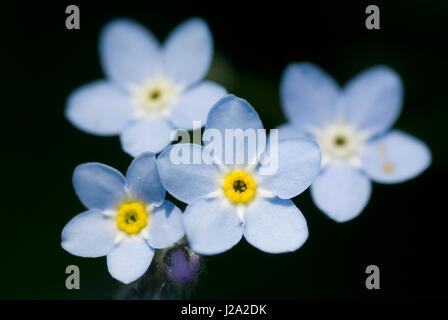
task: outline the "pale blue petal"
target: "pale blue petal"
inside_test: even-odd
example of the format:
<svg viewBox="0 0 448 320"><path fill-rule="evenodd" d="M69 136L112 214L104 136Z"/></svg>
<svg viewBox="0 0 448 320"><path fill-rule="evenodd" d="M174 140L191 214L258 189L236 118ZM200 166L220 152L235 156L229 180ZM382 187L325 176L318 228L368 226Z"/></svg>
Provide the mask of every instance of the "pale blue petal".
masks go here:
<svg viewBox="0 0 448 320"><path fill-rule="evenodd" d="M319 127L332 120L337 116L338 112L337 104L340 96L340 89L336 81L328 74L315 64L308 62L292 63L287 66L282 76L280 87L280 93L283 109L288 120L291 122L304 129L314 126Z"/></svg>
<svg viewBox="0 0 448 320"><path fill-rule="evenodd" d="M203 197L219 188L218 182L220 177L220 172L216 165L205 160L205 156L208 150L197 144L176 144L168 147L157 157L157 164L161 180L166 190L176 198L186 203L191 203L197 199Z"/></svg>
<svg viewBox="0 0 448 320"><path fill-rule="evenodd" d="M228 94L217 102L210 111L207 120L206 129L215 129L220 131L224 136L225 129L234 129L238 128L245 129L264 129L263 125L255 109L245 100L237 97L231 94Z"/></svg>
<svg viewBox="0 0 448 320"><path fill-rule="evenodd" d="M219 254L230 249L240 241L243 231L242 224L234 207L223 199L217 198L211 199L200 199L189 205L182 216L186 235L192 250L200 254L207 255Z"/></svg>
<svg viewBox="0 0 448 320"><path fill-rule="evenodd" d="M293 124L287 123L285 123L275 128L278 130L278 140L300 139L307 138L309 136L306 131L303 130L299 127Z"/></svg>
<svg viewBox="0 0 448 320"><path fill-rule="evenodd" d="M365 175L349 165L332 165L323 169L312 185L311 190L311 194L314 202L320 210L324 212L329 217L337 222L345 222L355 218L363 211L369 200L371 192L371 182Z"/></svg>
<svg viewBox="0 0 448 320"><path fill-rule="evenodd" d="M165 201L161 206L154 209L150 216L147 242L152 248L166 248L182 238L184 235L184 231L182 221L182 211L169 201Z"/></svg>
<svg viewBox="0 0 448 320"><path fill-rule="evenodd" d="M308 228L305 218L300 211L291 200L285 200L277 198L268 199L264 198L259 198L245 213L244 236L248 242L257 248L265 252L272 253L281 253L294 251L300 248L304 244L308 237Z"/></svg>
<svg viewBox="0 0 448 320"><path fill-rule="evenodd" d="M422 141L410 135L400 131L395 130L369 143L366 147L362 157L363 167L367 174L373 181L386 184L403 182L413 178L419 175L428 168L432 160L431 152L427 145Z"/></svg>
<svg viewBox="0 0 448 320"><path fill-rule="evenodd" d="M193 129L193 121L200 121L202 126L204 126L209 112L215 103L226 94L226 89L223 87L211 81L204 81L184 92L179 98L179 102L173 107L171 120L176 128L183 128L189 130Z"/></svg>
<svg viewBox="0 0 448 320"><path fill-rule="evenodd" d="M393 70L386 66L375 66L362 72L345 85L343 92L345 113L347 120L362 129L367 129L373 134L381 133L392 126L399 116L402 108L403 96L403 85L400 76Z"/></svg>
<svg viewBox="0 0 448 320"><path fill-rule="evenodd" d="M99 80L82 86L73 91L68 98L65 113L68 120L77 128L91 134L102 135L115 135L119 134L131 119L132 113L132 108L129 102L129 96L114 84Z"/></svg>
<svg viewBox="0 0 448 320"><path fill-rule="evenodd" d="M126 237L115 246L112 249L107 256L107 263L108 269L112 277L126 284L128 284L140 278L146 271L150 265L154 255L154 249L149 246L143 238L136 236L131 237Z"/></svg>
<svg viewBox="0 0 448 320"><path fill-rule="evenodd" d="M116 236L116 231L114 223L111 219L103 215L102 211L94 209L77 215L67 223L62 232L62 247L71 254L83 257L98 257L105 256L110 250L113 247Z"/></svg>
<svg viewBox="0 0 448 320"><path fill-rule="evenodd" d="M165 42L163 53L164 70L167 76L176 81L184 84L189 85L199 81L206 75L211 63L213 55L213 39L207 24L204 20L197 18L192 18L183 22L170 33Z"/></svg>
<svg viewBox="0 0 448 320"><path fill-rule="evenodd" d="M92 162L79 165L75 168L72 181L76 193L81 202L89 209L100 209L105 210L115 208L119 201L125 198L125 193L126 181L123 175L115 169L109 166L99 163Z"/></svg>
<svg viewBox="0 0 448 320"><path fill-rule="evenodd" d="M102 66L105 73L108 77L126 87L132 83L139 83L154 75L161 66L161 51L158 41L150 31L140 24L130 19L118 19L110 22L104 27L100 34L99 49Z"/></svg>
<svg viewBox="0 0 448 320"><path fill-rule="evenodd" d="M132 195L144 201L148 204L160 205L165 200L165 190L161 183L156 164L155 153L148 152L141 154L133 160L127 171L126 176L129 189Z"/></svg>
<svg viewBox="0 0 448 320"><path fill-rule="evenodd" d="M120 137L121 145L123 150L132 156L135 157L144 152L148 151L158 153L171 142L170 138L174 129L164 117L158 117L157 118L143 119L131 123L125 128Z"/></svg>
<svg viewBox="0 0 448 320"><path fill-rule="evenodd" d="M222 148L219 154L215 154L225 165L246 165L250 163L255 163L264 150L266 141L266 133L262 123L256 111L246 100L238 98L233 95L226 95L216 103L210 111L207 118L206 127L203 136L204 144L208 146L215 142L215 135L218 134L218 138L220 138L222 143ZM210 141L206 141L206 137L210 134L214 137Z"/></svg>
<svg viewBox="0 0 448 320"><path fill-rule="evenodd" d="M279 140L277 154L273 149L269 149L273 154L264 157L258 170L261 180L260 186L283 199L288 199L297 196L309 187L316 177L320 170L321 158L320 148L315 142L304 139ZM264 162L268 157L271 161Z"/></svg>

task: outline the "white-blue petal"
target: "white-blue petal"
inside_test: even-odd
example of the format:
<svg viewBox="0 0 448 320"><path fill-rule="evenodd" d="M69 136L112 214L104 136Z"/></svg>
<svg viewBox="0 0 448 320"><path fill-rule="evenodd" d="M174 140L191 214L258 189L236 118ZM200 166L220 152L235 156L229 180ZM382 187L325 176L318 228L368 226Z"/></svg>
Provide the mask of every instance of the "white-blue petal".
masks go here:
<svg viewBox="0 0 448 320"><path fill-rule="evenodd" d="M172 112L171 120L176 128L183 128L187 130L193 129L193 121L200 121L202 126L204 126L209 112L215 103L226 94L226 89L223 87L211 81L204 81L185 91L179 98L179 102L173 107Z"/></svg>
<svg viewBox="0 0 448 320"><path fill-rule="evenodd" d="M157 164L162 183L166 190L176 198L186 203L191 203L197 199L205 196L217 190L220 173L218 167L214 164L203 160L208 150L197 144L182 144L169 145L157 158Z"/></svg>
<svg viewBox="0 0 448 320"><path fill-rule="evenodd" d="M263 125L256 111L246 100L239 98L232 94L228 94L217 102L210 111L207 118L206 129L216 129L224 134L225 129L234 129L238 128L245 129L264 129Z"/></svg>
<svg viewBox="0 0 448 320"><path fill-rule="evenodd" d="M308 237L308 228L305 218L300 211L291 200L285 200L277 198L268 199L264 198L260 198L245 214L244 235L247 241L255 247L265 252L272 253L281 253L295 251L304 244Z"/></svg>
<svg viewBox="0 0 448 320"><path fill-rule="evenodd" d="M161 50L158 41L150 31L140 24L135 21L128 19L117 19L108 23L102 30L100 35L99 48L101 63L104 71L107 76L113 80L125 86L132 83L139 83L155 74L161 66Z"/></svg>
<svg viewBox="0 0 448 320"><path fill-rule="evenodd" d="M103 215L102 211L94 209L78 214L67 223L62 232L62 247L71 254L83 257L100 257L106 255L110 250L113 247L116 236L116 230L113 220Z"/></svg>
<svg viewBox="0 0 448 320"><path fill-rule="evenodd" d="M164 117L157 117L157 118L143 119L128 124L120 136L121 145L123 150L132 156L135 157L144 152L150 151L156 153L160 152L165 147L170 144L171 133L175 130Z"/></svg>
<svg viewBox="0 0 448 320"><path fill-rule="evenodd" d="M225 202L227 200L217 198L211 199L200 199L189 205L182 216L186 235L192 250L200 254L207 255L219 254L230 249L240 241L243 231L242 224L233 206Z"/></svg>
<svg viewBox="0 0 448 320"><path fill-rule="evenodd" d="M132 109L129 100L129 96L117 86L104 80L99 80L82 86L74 90L68 98L65 113L68 120L76 127L91 134L102 135L115 135L119 133L131 119L132 113Z"/></svg>
<svg viewBox="0 0 448 320"><path fill-rule="evenodd" d="M285 123L275 128L278 130L278 139L280 140L297 139L309 138L307 132L303 130L299 127L298 126L291 123Z"/></svg>
<svg viewBox="0 0 448 320"><path fill-rule="evenodd" d="M123 175L115 169L109 166L99 163L92 162L79 165L75 168L72 181L76 193L81 202L89 209L100 209L105 210L114 208L117 204L117 203L125 198L126 192L125 194L126 181Z"/></svg>
<svg viewBox="0 0 448 320"><path fill-rule="evenodd" d="M165 201L161 206L154 209L150 216L147 241L152 248L164 248L168 247L180 239L184 236L184 230L182 222L182 211L169 201Z"/></svg>
<svg viewBox="0 0 448 320"><path fill-rule="evenodd" d="M218 157L227 165L245 165L256 162L261 154L264 150L266 141L266 133L262 123L256 111L246 100L238 98L230 94L225 96L217 102L209 112L203 137L205 145L209 146L215 142L215 137L208 141L204 138L212 132L212 136L219 135L222 143L222 149L221 153Z"/></svg>
<svg viewBox="0 0 448 320"><path fill-rule="evenodd" d="M147 152L142 154L141 154L133 160L127 171L126 176L128 187L132 195L144 201L148 204L160 205L164 201L165 195L165 190L161 183L156 164L155 154L151 152Z"/></svg>
<svg viewBox="0 0 448 320"><path fill-rule="evenodd" d="M320 170L321 158L320 148L315 142L304 139L292 139L279 141L277 145L278 147L277 152L264 157L258 170L261 180L260 186L265 189L273 193L283 199L288 199L297 196L309 187L316 177ZM270 148L269 152L274 152L275 148ZM264 162L267 157L271 161ZM272 147L272 142L269 146Z"/></svg>
<svg viewBox="0 0 448 320"><path fill-rule="evenodd" d="M203 78L207 73L211 63L213 55L213 39L207 24L204 20L197 18L192 18L185 21L178 26L170 33L165 42L163 52L164 71L168 77L177 82L187 85L197 82Z"/></svg>
<svg viewBox="0 0 448 320"><path fill-rule="evenodd" d="M427 145L422 141L410 135L400 131L395 130L367 144L364 152L362 158L363 167L367 174L373 181L386 184L403 182L417 176L427 169L431 163L432 159L431 152Z"/></svg>
<svg viewBox="0 0 448 320"><path fill-rule="evenodd" d="M371 192L371 182L365 175L355 168L348 165L330 165L322 170L312 185L311 190L311 194L314 202L318 208L322 211L330 218L337 222L345 222L355 218L363 211L369 200Z"/></svg>
<svg viewBox="0 0 448 320"><path fill-rule="evenodd" d="M282 76L280 87L280 93L283 109L287 118L291 122L304 129L314 126L319 127L329 121L333 120L338 114L338 101L340 97L340 88L336 81L328 74L315 64L308 62L292 63L287 66Z"/></svg>
<svg viewBox="0 0 448 320"><path fill-rule="evenodd" d="M400 76L393 70L386 66L375 66L362 72L347 83L343 90L344 112L348 121L362 129L367 129L373 134L377 134L382 132L391 127L395 122L400 114L402 108L403 94L403 85Z"/></svg>
<svg viewBox="0 0 448 320"><path fill-rule="evenodd" d="M126 237L110 250L107 256L107 264L109 272L112 276L114 278L126 284L128 284L140 278L146 271L150 265L154 255L154 249L150 247L142 237L134 236L132 237Z"/></svg>

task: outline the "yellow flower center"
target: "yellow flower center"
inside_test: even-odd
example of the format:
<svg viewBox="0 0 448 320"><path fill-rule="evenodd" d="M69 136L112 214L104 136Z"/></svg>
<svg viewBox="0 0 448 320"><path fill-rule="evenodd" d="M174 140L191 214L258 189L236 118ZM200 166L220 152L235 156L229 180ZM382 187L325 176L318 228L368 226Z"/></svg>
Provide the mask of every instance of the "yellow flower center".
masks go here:
<svg viewBox="0 0 448 320"><path fill-rule="evenodd" d="M347 138L345 136L341 135L340 136L336 136L334 139L334 142L335 146L339 147L343 147L345 146L347 142Z"/></svg>
<svg viewBox="0 0 448 320"><path fill-rule="evenodd" d="M348 159L358 154L363 143L364 139L363 135L354 127L348 124L341 122L337 122L329 124L316 134L317 141L318 141L323 154L333 159Z"/></svg>
<svg viewBox="0 0 448 320"><path fill-rule="evenodd" d="M163 93L162 89L158 88L152 88L148 93L148 100L156 101L163 98Z"/></svg>
<svg viewBox="0 0 448 320"><path fill-rule="evenodd" d="M139 86L129 87L134 96L135 104L145 113L149 112L160 111L175 104L179 95L182 90L180 86L161 76L158 76L143 83Z"/></svg>
<svg viewBox="0 0 448 320"><path fill-rule="evenodd" d="M224 192L227 198L234 203L246 203L250 201L254 198L256 189L256 184L254 180L250 175L243 171L234 171L225 177L224 182L222 186Z"/></svg>
<svg viewBox="0 0 448 320"><path fill-rule="evenodd" d="M144 205L140 202L135 201L122 204L118 210L117 221L117 225L119 229L130 235L137 234L144 228L146 227L148 220L148 213L147 213Z"/></svg>

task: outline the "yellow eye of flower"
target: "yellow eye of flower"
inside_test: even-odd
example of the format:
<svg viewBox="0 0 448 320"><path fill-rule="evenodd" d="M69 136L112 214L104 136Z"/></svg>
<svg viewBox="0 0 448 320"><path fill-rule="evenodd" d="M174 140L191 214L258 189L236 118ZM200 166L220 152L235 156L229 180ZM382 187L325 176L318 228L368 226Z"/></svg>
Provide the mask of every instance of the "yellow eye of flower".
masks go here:
<svg viewBox="0 0 448 320"><path fill-rule="evenodd" d="M182 90L181 86L161 76L159 76L148 80L137 86L130 86L129 89L134 98L134 103L138 108L142 112L145 114L149 112L159 112L169 107L173 106L176 102L178 97Z"/></svg>
<svg viewBox="0 0 448 320"><path fill-rule="evenodd" d="M130 235L137 234L147 225L148 219L148 214L146 211L145 206L141 203L135 201L122 204L118 209L117 224L118 228L126 233Z"/></svg>
<svg viewBox="0 0 448 320"><path fill-rule="evenodd" d="M163 92L163 90L159 88L154 88L150 90L149 89L148 95L148 99L154 101L156 101L162 98Z"/></svg>
<svg viewBox="0 0 448 320"><path fill-rule="evenodd" d="M321 148L323 155L331 159L338 160L348 160L359 155L361 149L366 137L363 132L360 131L352 125L338 121L333 123L328 124L321 129L316 131L315 136Z"/></svg>
<svg viewBox="0 0 448 320"><path fill-rule="evenodd" d="M256 184L254 180L250 175L243 171L235 171L226 176L222 187L224 192L228 199L234 203L246 203L250 201L254 198L256 189Z"/></svg>
<svg viewBox="0 0 448 320"><path fill-rule="evenodd" d="M334 137L334 143L336 147L343 147L347 142L347 138L345 136L341 135Z"/></svg>

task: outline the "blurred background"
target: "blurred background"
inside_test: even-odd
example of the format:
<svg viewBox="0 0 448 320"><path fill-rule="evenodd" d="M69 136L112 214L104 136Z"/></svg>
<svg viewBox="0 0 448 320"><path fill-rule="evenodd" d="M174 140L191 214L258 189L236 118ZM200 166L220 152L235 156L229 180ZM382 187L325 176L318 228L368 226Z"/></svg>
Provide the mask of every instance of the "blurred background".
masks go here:
<svg viewBox="0 0 448 320"><path fill-rule="evenodd" d="M142 23L162 40L178 23L192 16L203 17L208 23L214 36L215 52L213 65L207 77L224 85L228 91L246 99L256 108L266 128L272 128L286 121L280 107L278 88L281 73L287 64L294 61L311 61L323 67L342 84L362 70L376 64L388 64L402 76L405 86L404 109L395 126L427 142L433 153L433 164L424 174L406 184L388 185L373 184L372 197L365 211L353 221L340 225L327 218L313 205L308 190L294 200L308 221L310 236L305 245L295 253L276 255L263 253L242 241L227 253L205 258L205 269L189 297L196 299L238 299L242 298L299 299L446 298L448 262L446 258L448 219L445 205L447 162L447 52L448 2L444 1L323 1L256 3L243 5L241 1L199 2L185 1L180 4L149 0L93 3L85 1L57 2L7 3L3 5L2 28L6 42L2 49L6 56L2 70L4 89L2 105L3 136L1 181L3 186L0 220L0 244L0 299L110 299L116 297L120 284L107 273L106 258L89 259L72 256L60 247L60 234L65 224L84 209L74 193L71 182L73 169L80 163L92 161L103 162L125 172L132 158L121 150L118 137L105 138L89 135L74 128L64 117L65 100L69 93L81 84L103 77L97 50L98 34L104 24L115 17L129 17ZM65 267L72 264L79 266L81 273L81 290L65 289ZM381 269L381 290L365 289L365 268L372 263ZM80 7L81 30L67 30L65 9L71 3ZM367 30L365 7L375 3L380 9L381 30Z"/></svg>

